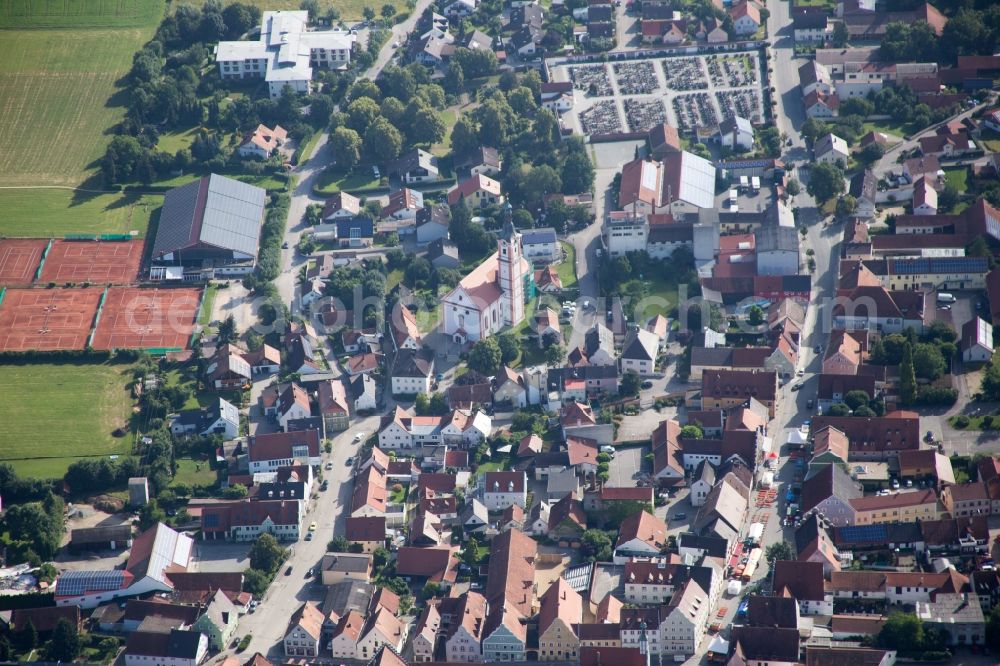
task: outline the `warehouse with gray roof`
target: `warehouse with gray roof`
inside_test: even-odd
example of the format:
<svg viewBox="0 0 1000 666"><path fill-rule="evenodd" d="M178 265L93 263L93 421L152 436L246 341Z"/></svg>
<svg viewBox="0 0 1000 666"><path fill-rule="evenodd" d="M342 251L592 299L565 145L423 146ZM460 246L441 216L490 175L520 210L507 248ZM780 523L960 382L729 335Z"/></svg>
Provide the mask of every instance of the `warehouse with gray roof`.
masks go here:
<svg viewBox="0 0 1000 666"><path fill-rule="evenodd" d="M267 193L264 189L216 174L212 174L166 192L151 256L153 264L150 275L152 279L200 279L223 275L241 275L251 272L256 264Z"/></svg>

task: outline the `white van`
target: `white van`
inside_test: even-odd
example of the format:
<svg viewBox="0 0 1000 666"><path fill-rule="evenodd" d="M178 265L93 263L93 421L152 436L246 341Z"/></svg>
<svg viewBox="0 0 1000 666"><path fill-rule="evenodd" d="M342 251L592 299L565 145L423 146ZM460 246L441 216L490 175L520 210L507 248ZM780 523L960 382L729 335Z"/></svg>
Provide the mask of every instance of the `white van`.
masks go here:
<svg viewBox="0 0 1000 666"><path fill-rule="evenodd" d="M956 303L956 298L952 294L944 292L939 292L937 295L937 303Z"/></svg>

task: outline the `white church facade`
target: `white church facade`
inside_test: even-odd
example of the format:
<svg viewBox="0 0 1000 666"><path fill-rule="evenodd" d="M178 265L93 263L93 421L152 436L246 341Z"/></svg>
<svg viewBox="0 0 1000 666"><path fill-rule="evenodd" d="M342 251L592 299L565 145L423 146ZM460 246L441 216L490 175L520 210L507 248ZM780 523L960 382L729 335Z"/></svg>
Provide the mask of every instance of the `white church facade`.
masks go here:
<svg viewBox="0 0 1000 666"><path fill-rule="evenodd" d="M515 326L523 321L524 317L526 280L532 275L531 264L522 256L522 238L508 219L498 239L498 251L487 258L469 274L443 299L443 313L442 330L454 343L461 344L477 341L495 334L505 327Z"/></svg>

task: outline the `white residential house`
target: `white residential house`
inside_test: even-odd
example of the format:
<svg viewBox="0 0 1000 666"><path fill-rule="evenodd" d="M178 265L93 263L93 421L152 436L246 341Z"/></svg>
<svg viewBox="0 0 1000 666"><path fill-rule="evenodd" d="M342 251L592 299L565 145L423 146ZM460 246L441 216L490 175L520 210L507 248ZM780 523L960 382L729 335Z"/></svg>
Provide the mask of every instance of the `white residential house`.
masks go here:
<svg viewBox="0 0 1000 666"><path fill-rule="evenodd" d="M994 351L993 329L990 323L977 316L963 325L960 343L963 361L970 363L986 363L992 358Z"/></svg>
<svg viewBox="0 0 1000 666"><path fill-rule="evenodd" d="M847 165L850 155L848 146L845 140L831 133L823 136L816 140L814 147L814 152L816 161L825 163L836 164L839 162Z"/></svg>
<svg viewBox="0 0 1000 666"><path fill-rule="evenodd" d="M660 629L661 648L665 654L682 655L694 655L705 635L712 602L709 592L702 589L696 581L689 579L674 595L667 609L667 616L661 619Z"/></svg>
<svg viewBox="0 0 1000 666"><path fill-rule="evenodd" d="M307 601L291 617L284 639L284 651L286 657L318 657L320 652L321 631L324 619L322 611L311 601Z"/></svg>
<svg viewBox="0 0 1000 666"><path fill-rule="evenodd" d="M525 473L521 472L488 472L483 475L482 482L483 503L489 511L502 511L515 504L524 509L526 504L527 494L527 479Z"/></svg>
<svg viewBox="0 0 1000 666"><path fill-rule="evenodd" d="M440 429L441 439L444 444L470 449L476 448L489 437L492 429L492 419L482 411L455 409L446 420L445 425Z"/></svg>
<svg viewBox="0 0 1000 666"><path fill-rule="evenodd" d="M330 645L330 649L334 659L355 659L357 652L357 642L365 622L363 616L357 611L352 609L341 617L334 630Z"/></svg>
<svg viewBox="0 0 1000 666"><path fill-rule="evenodd" d="M406 636L407 625L403 624L392 612L383 606L379 606L376 611L368 617L357 644L356 659L367 661L376 656L380 647L386 645L393 649L398 654L402 652Z"/></svg>
<svg viewBox="0 0 1000 666"><path fill-rule="evenodd" d="M400 349L395 356L390 372L391 382L391 390L393 395L415 395L421 393L430 393L433 369L433 358L426 358L416 350L408 349Z"/></svg>
<svg viewBox="0 0 1000 666"><path fill-rule="evenodd" d="M738 116L729 116L720 122L719 126L718 135L719 141L722 146L735 151L747 151L752 149L754 144L754 132L753 127L748 119Z"/></svg>
<svg viewBox="0 0 1000 666"><path fill-rule="evenodd" d="M659 339L656 334L641 328L629 330L623 344L623 349L621 357L621 372L633 371L642 376L649 376L654 374L659 345Z"/></svg>
<svg viewBox="0 0 1000 666"><path fill-rule="evenodd" d="M214 434L219 434L226 440L234 439L239 436L239 410L225 399L219 398L216 403L206 408L182 411L170 420L170 431L174 436L197 435L206 436Z"/></svg>
<svg viewBox="0 0 1000 666"><path fill-rule="evenodd" d="M523 256L530 261L552 261L558 257L560 249L555 229L549 227L526 230L522 235Z"/></svg>

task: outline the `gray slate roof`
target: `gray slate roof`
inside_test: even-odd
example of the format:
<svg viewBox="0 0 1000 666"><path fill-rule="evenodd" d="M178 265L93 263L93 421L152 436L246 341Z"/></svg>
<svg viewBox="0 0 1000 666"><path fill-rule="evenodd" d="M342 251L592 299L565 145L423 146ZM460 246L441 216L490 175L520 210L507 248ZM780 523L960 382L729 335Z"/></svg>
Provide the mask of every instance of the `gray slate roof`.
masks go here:
<svg viewBox="0 0 1000 666"><path fill-rule="evenodd" d="M153 249L153 258L200 244L211 246L256 257L267 194L264 189L216 174L212 174L169 191L165 196Z"/></svg>

